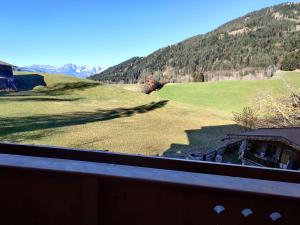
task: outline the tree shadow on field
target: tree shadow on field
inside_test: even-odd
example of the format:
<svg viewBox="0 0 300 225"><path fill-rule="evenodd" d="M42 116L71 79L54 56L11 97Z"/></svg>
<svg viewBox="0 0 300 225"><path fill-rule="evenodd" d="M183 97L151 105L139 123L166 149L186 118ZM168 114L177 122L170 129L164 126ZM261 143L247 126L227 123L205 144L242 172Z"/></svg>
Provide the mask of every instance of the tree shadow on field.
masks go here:
<svg viewBox="0 0 300 225"><path fill-rule="evenodd" d="M39 97L31 96L33 97L15 96L9 96L1 97L0 95L0 103L3 102L9 102L7 103L16 102L71 102L80 100L82 98L68 98L46 97Z"/></svg>
<svg viewBox="0 0 300 225"><path fill-rule="evenodd" d="M38 94L54 96L61 95L69 94L74 91L84 90L98 86L102 85L100 83L90 82L72 82L70 83L59 83L54 85L50 87L37 90L36 91Z"/></svg>
<svg viewBox="0 0 300 225"><path fill-rule="evenodd" d="M0 141L8 142L13 143L20 143L24 142L33 143L33 141L35 141L44 138L42 137L50 136L52 131L46 130L35 130L37 131L29 132L17 133L11 134L8 136L1 137L1 134L0 137ZM63 134L63 131L58 130L54 130L56 135ZM47 142L46 144L48 144Z"/></svg>
<svg viewBox="0 0 300 225"><path fill-rule="evenodd" d="M165 100L164 101L152 102L151 103L130 108L120 108L104 110L99 110L91 112L79 112L62 114L50 115L43 115L24 117L0 117L0 140L6 140L6 137L13 136L19 133L24 132L28 132L46 129L51 128L56 128L76 125L80 125L94 122L110 120L118 118L126 117L130 117L136 114L141 114L146 113L163 107L169 102Z"/></svg>
<svg viewBox="0 0 300 225"><path fill-rule="evenodd" d="M178 144L174 143L169 146L171 147L162 154L166 157L181 158L185 158L187 152L197 152L205 154L206 152L223 144L222 140L227 134L232 133L237 133L245 131L245 128L235 124L231 124L229 125L207 126L199 129L191 130L186 130L185 132L187 136L189 144L185 145L186 144Z"/></svg>

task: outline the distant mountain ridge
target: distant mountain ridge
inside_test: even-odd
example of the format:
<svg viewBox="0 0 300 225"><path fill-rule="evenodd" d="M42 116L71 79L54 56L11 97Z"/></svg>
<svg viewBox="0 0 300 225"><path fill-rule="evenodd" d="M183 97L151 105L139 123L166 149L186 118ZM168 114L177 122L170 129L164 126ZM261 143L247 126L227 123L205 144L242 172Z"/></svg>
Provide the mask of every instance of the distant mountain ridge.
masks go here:
<svg viewBox="0 0 300 225"><path fill-rule="evenodd" d="M101 67L88 65L80 66L70 63L59 67L48 65L37 65L37 64L29 66L22 67L18 67L18 70L28 72L42 72L52 74L63 74L84 78L99 73L103 70Z"/></svg>
<svg viewBox="0 0 300 225"><path fill-rule="evenodd" d="M272 75L278 69L280 69L287 59L294 57L299 58L300 52L300 3L284 3L256 11L231 21L206 34L195 36L173 45L160 49L145 57L134 57L89 78L105 82L121 82L130 83L143 82L147 75L152 74L160 80L166 80L170 82L182 82L203 81L227 79L244 79L261 78Z"/></svg>

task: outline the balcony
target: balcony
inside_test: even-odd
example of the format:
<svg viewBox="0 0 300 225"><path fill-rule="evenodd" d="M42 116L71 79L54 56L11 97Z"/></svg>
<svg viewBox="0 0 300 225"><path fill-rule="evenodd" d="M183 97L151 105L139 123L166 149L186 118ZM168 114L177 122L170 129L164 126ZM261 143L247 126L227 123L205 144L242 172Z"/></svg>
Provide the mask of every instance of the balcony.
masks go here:
<svg viewBox="0 0 300 225"><path fill-rule="evenodd" d="M275 169L180 160L109 153L100 151L90 151L37 146L4 144L0 145L0 200L1 224L18 225L22 224L89 225L103 224L108 225L123 225L128 224L147 225L170 224L174 225L225 224L233 225L238 224L299 224L300 216L300 173L296 171L281 170Z"/></svg>

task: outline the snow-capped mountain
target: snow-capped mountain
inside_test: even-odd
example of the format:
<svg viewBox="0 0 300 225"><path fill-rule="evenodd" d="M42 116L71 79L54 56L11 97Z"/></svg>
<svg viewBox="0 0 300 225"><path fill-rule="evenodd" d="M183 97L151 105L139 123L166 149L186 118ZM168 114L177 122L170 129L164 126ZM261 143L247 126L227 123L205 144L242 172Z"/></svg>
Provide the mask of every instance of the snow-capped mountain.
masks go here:
<svg viewBox="0 0 300 225"><path fill-rule="evenodd" d="M78 66L70 63L71 64L66 64L62 66L58 67L49 65L35 65L20 67L17 69L21 71L34 72L40 72L58 74L63 74L70 75L78 77L85 78L92 75L100 73L103 69L101 67L97 66L86 65L82 66Z"/></svg>

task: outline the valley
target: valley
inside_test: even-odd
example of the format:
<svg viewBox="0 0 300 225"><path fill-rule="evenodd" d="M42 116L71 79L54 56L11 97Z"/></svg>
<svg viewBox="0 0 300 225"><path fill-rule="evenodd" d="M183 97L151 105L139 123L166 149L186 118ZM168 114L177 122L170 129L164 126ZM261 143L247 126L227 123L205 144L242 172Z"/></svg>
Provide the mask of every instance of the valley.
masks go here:
<svg viewBox="0 0 300 225"><path fill-rule="evenodd" d="M221 140L229 133L239 132L242 128L235 124L234 113L241 113L245 107L255 104L267 90L272 98L285 92L292 85L297 90L300 86L300 51L299 34L300 3L283 3L254 11L223 24L212 31L191 37L174 44L159 49L148 55L132 57L116 65L113 65L105 70L98 66L79 66L75 64L66 64L59 67L40 64L25 67L21 67L3 62L0 86L0 109L0 141L42 145L48 145L147 155L154 155L185 158L187 152L192 151L204 153L222 144ZM290 117L284 114L280 120L287 124L286 120L290 121ZM276 115L271 118L277 121L280 116ZM95 57L91 62L102 61ZM238 121L241 126L246 125ZM298 123L292 122L290 126Z"/></svg>
<svg viewBox="0 0 300 225"><path fill-rule="evenodd" d="M23 83L22 90L18 92L6 93L1 93L0 100L0 141L44 145L49 145L85 149L105 150L115 152L149 155L162 155L172 157L184 157L185 152L191 150L206 151L218 145L225 134L234 132L240 129L232 120L232 111L239 111L250 102L253 96L263 90L270 89L276 94L285 91L285 80L289 80L294 85L300 88L300 72L280 72L270 80L250 81L231 81L179 84L169 84L159 91L146 95L138 92L138 85L127 85L103 84L93 81L69 76L38 73L37 74L16 72L16 80L30 78L31 83ZM46 87L40 85L44 83Z"/></svg>
<svg viewBox="0 0 300 225"><path fill-rule="evenodd" d="M243 16L228 22L207 33L194 36L177 43L159 49L144 57L133 57L88 78L95 80L110 83L124 82L125 83L143 83L149 74L154 75L158 81L173 83L197 82L223 80L248 80L270 78L278 70L292 71L300 67L299 63L300 57L300 34L299 30L300 20L300 3L284 3L254 11Z"/></svg>
<svg viewBox="0 0 300 225"><path fill-rule="evenodd" d="M1 2L3 23L2 24L0 68L0 195L1 225L120 225L135 224L139 225L252 224L297 224L300 218L300 0L220 1L174 1L168 0L136 1L98 1L9 0Z"/></svg>

